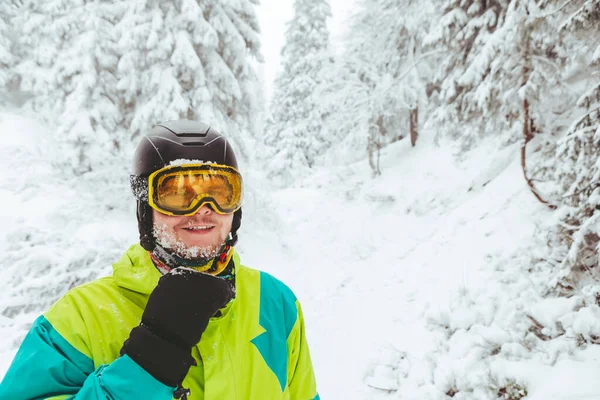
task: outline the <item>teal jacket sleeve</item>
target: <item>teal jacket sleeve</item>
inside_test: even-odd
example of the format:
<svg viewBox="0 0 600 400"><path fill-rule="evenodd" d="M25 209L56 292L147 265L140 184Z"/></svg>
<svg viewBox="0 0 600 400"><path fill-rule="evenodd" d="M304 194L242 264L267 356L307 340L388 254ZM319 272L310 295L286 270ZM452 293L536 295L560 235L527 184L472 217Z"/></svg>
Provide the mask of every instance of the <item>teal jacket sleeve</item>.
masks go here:
<svg viewBox="0 0 600 400"><path fill-rule="evenodd" d="M34 323L24 340L0 385L0 399L22 400L39 399L52 399L121 400L139 398L161 400L171 400L175 389L165 385L157 380L126 355L118 358L110 364L100 366L95 369L91 359L77 350L59 334L42 315Z"/></svg>

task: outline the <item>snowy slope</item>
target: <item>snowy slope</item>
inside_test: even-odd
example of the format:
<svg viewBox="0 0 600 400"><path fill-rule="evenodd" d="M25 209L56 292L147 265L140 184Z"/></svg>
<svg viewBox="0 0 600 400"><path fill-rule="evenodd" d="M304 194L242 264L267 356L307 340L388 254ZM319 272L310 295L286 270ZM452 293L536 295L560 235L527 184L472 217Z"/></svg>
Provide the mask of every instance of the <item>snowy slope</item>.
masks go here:
<svg viewBox="0 0 600 400"><path fill-rule="evenodd" d="M366 161L335 168L322 168L290 189L269 190L260 170L246 168L247 192L239 248L244 264L269 271L285 281L296 293L302 304L322 399L443 399L455 392L453 399L498 399L498 391L512 382L527 388L530 400L600 398L598 346L579 347L566 335L544 343L531 334L529 315L551 328L558 319L569 332L592 333L600 329L594 309L577 310L580 299L543 299L540 294L549 276L543 271L529 271L532 256L542 251L538 239L555 217L534 199L523 180L516 146L504 148L491 140L457 162L449 143L436 147L425 133L414 150L407 141L396 143L383 151L380 177L372 178ZM9 318L0 317L0 372L2 376L29 324L59 293L40 291L40 287L68 289L60 281L72 274L83 280L110 272L110 264L137 236L130 194L103 196L83 196L84 205L73 206L71 189L49 165L35 145L20 151L6 150L1 158L3 199L2 250L11 255L0 262L0 303L18 305L28 302L27 293L34 293L29 306ZM18 126L25 143L38 143L44 138L38 127L2 117L0 133ZM38 190L16 185L18 173L29 176L38 167L43 180L32 186ZM49 243L24 241L23 235L33 229L38 236L59 237ZM28 262L38 262L38 268L27 269ZM39 266L47 258L50 271ZM85 205L95 212L82 213Z"/></svg>
<svg viewBox="0 0 600 400"><path fill-rule="evenodd" d="M541 342L528 332L531 324L528 314L542 321L574 316L577 299L542 300L540 287L551 279L548 273L528 274L534 252L542 250L538 238L553 221L553 215L537 202L523 180L517 145L502 149L501 144L489 141L457 163L447 142L436 148L426 136L414 150L406 140L386 149L382 158L382 176L372 180L366 161L336 169L321 170L294 188L273 193L267 207L276 210L279 219L270 236L254 243L244 236L244 259L251 265L262 265L291 283L304 305L322 398L347 399L395 398L412 399L441 399L454 392L456 400L496 398L515 383L528 389L530 399L575 399L600 398L600 385L592 377L600 373L597 348L577 349L572 340ZM581 319L583 327L594 323L594 315ZM560 361L573 357L576 361Z"/></svg>

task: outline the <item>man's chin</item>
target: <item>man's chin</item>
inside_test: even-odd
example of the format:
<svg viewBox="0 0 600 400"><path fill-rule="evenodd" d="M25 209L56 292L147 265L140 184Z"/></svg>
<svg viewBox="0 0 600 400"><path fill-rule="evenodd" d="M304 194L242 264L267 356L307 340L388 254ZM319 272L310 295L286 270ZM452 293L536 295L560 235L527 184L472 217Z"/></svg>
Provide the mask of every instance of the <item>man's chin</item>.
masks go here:
<svg viewBox="0 0 600 400"><path fill-rule="evenodd" d="M200 250L201 249L205 251L209 251L213 250L216 251L221 248L221 243L218 243L214 241L206 243L207 242L188 242L185 247L191 250L196 249Z"/></svg>
<svg viewBox="0 0 600 400"><path fill-rule="evenodd" d="M213 258L217 257L221 248L223 244L198 244L186 243L186 247L179 247L177 253L178 256L191 261L204 262Z"/></svg>

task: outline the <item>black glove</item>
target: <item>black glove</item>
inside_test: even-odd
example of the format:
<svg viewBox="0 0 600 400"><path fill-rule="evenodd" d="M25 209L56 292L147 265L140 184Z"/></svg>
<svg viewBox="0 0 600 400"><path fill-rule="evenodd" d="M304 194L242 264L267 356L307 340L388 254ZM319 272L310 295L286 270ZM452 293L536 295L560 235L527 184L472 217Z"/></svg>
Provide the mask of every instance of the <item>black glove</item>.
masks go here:
<svg viewBox="0 0 600 400"><path fill-rule="evenodd" d="M212 316L235 296L233 285L226 280L185 268L177 268L160 278L157 286L150 295L139 326L133 329L121 350L121 354L127 354L143 368L161 382L169 386L176 387L182 382L190 367L195 363L190 351L199 341Z"/></svg>

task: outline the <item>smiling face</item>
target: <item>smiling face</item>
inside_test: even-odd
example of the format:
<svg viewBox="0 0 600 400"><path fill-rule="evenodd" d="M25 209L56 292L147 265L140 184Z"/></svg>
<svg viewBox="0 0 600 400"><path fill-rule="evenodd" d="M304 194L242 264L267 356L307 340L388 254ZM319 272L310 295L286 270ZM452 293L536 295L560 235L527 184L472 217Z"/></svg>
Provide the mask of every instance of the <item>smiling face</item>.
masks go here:
<svg viewBox="0 0 600 400"><path fill-rule="evenodd" d="M227 239L232 227L233 214L218 214L207 205L203 205L193 216L171 216L163 214L153 209L153 232L158 244L165 249L171 250L178 256L189 260L214 258L218 255L219 251Z"/></svg>

